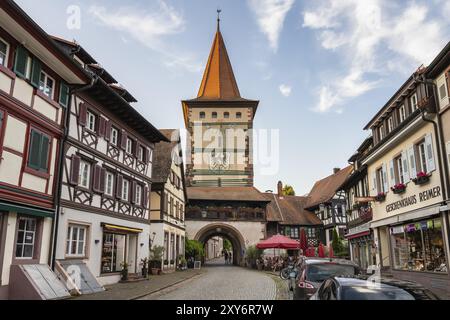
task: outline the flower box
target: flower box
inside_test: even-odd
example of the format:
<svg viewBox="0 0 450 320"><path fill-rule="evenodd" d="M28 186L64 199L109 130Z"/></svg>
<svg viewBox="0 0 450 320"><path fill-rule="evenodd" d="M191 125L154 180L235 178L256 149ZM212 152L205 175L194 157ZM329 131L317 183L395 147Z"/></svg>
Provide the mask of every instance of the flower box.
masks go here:
<svg viewBox="0 0 450 320"><path fill-rule="evenodd" d="M402 183L398 183L400 184L396 184L395 186L391 187L391 191L392 190L394 194L400 194L405 192L406 190L406 185Z"/></svg>
<svg viewBox="0 0 450 320"><path fill-rule="evenodd" d="M419 172L416 177L411 180L417 185L422 185L428 183L430 180L431 174L428 174L423 172Z"/></svg>
<svg viewBox="0 0 450 320"><path fill-rule="evenodd" d="M385 201L386 197L386 194L384 193L379 193L375 198L375 199L377 202L381 202Z"/></svg>

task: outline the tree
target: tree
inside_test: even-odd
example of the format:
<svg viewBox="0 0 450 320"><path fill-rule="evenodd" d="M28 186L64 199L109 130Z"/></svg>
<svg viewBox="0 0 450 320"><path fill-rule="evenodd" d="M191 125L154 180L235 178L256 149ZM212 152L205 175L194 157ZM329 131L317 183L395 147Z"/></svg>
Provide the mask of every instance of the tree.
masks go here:
<svg viewBox="0 0 450 320"><path fill-rule="evenodd" d="M201 259L204 255L204 248L202 243L198 241L194 240L190 240L186 239L186 241L185 254L187 258L194 258L194 260L201 260Z"/></svg>
<svg viewBox="0 0 450 320"><path fill-rule="evenodd" d="M288 196L295 196L295 191L292 186L288 185L285 185L283 188L282 193L283 191L283 195Z"/></svg>
<svg viewBox="0 0 450 320"><path fill-rule="evenodd" d="M232 245L231 242L227 239L223 239L223 249L229 251L233 250L232 249Z"/></svg>
<svg viewBox="0 0 450 320"><path fill-rule="evenodd" d="M340 257L349 255L348 254L347 249L348 248L344 245L342 237L340 237L336 229L333 230L333 235L332 246L334 253L337 257L342 256Z"/></svg>

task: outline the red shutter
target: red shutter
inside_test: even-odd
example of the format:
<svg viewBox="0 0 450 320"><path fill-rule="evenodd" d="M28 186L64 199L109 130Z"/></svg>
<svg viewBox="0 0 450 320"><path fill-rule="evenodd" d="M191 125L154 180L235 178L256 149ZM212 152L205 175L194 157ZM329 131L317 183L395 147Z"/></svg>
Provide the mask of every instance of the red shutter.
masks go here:
<svg viewBox="0 0 450 320"><path fill-rule="evenodd" d="M127 135L126 131L122 130L121 137L121 141L120 145L121 149L125 150L126 149Z"/></svg>
<svg viewBox="0 0 450 320"><path fill-rule="evenodd" d="M80 103L79 108L79 116L78 120L80 125L84 127L85 125L86 127L87 115L87 105L84 103Z"/></svg>
<svg viewBox="0 0 450 320"><path fill-rule="evenodd" d="M105 168L101 168L100 181L100 190L98 190L102 193L106 192L105 191L105 182L106 174L106 170Z"/></svg>
<svg viewBox="0 0 450 320"><path fill-rule="evenodd" d="M123 176L119 174L117 177L116 192L116 196L117 198L121 198L122 194L122 188L123 180Z"/></svg>
<svg viewBox="0 0 450 320"><path fill-rule="evenodd" d="M148 208L149 206L149 202L148 204L149 198L149 190L148 186L145 186L144 189L143 200L143 204L144 208Z"/></svg>
<svg viewBox="0 0 450 320"><path fill-rule="evenodd" d="M136 193L136 189L137 185L136 181L132 181L131 184L130 196L131 198L130 202L134 204L135 203Z"/></svg>
<svg viewBox="0 0 450 320"><path fill-rule="evenodd" d="M109 141L111 137L111 133L112 125L111 121L107 121L109 122L106 122L105 129L105 134L104 136L106 141Z"/></svg>
<svg viewBox="0 0 450 320"><path fill-rule="evenodd" d="M98 192L99 192L100 186L100 181L101 167L97 165L94 166L93 178L93 182L92 187L93 191Z"/></svg>
<svg viewBox="0 0 450 320"><path fill-rule="evenodd" d="M100 137L104 137L105 136L106 128L106 121L103 117L99 116L99 125L98 134Z"/></svg>
<svg viewBox="0 0 450 320"><path fill-rule="evenodd" d="M71 164L70 176L69 180L70 184L74 185L78 185L79 184L79 180L80 162L81 160L79 156L75 155L72 155Z"/></svg>

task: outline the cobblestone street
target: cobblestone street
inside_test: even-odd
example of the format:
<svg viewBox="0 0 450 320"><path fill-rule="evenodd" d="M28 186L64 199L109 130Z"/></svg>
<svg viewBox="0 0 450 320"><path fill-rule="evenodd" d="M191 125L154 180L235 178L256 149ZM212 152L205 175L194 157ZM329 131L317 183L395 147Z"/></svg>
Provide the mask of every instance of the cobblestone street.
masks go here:
<svg viewBox="0 0 450 320"><path fill-rule="evenodd" d="M219 259L206 265L207 272L181 284L160 292L142 298L142 300L275 300L277 296L277 289L275 281L268 274L234 266L225 265L223 259Z"/></svg>

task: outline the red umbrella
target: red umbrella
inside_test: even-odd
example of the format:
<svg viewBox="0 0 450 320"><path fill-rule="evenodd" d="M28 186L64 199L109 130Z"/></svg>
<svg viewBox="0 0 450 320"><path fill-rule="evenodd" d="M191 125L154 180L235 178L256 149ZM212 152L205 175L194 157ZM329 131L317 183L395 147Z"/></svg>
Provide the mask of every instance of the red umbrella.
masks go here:
<svg viewBox="0 0 450 320"><path fill-rule="evenodd" d="M273 248L284 249L299 249L299 242L295 240L289 238L278 234L278 235L273 236L270 238L262 241L255 246L259 249L269 249Z"/></svg>
<svg viewBox="0 0 450 320"><path fill-rule="evenodd" d="M334 253L333 248L331 243L329 246L329 258L334 258Z"/></svg>
<svg viewBox="0 0 450 320"><path fill-rule="evenodd" d="M318 249L318 255L320 258L324 258L325 257L324 246L321 242Z"/></svg>
<svg viewBox="0 0 450 320"><path fill-rule="evenodd" d="M311 246L312 247L307 248L306 251L305 256L310 257L314 257L315 255L315 248Z"/></svg>
<svg viewBox="0 0 450 320"><path fill-rule="evenodd" d="M304 229L302 227L300 235L300 249L305 253L308 247L307 243L307 239L306 234Z"/></svg>

